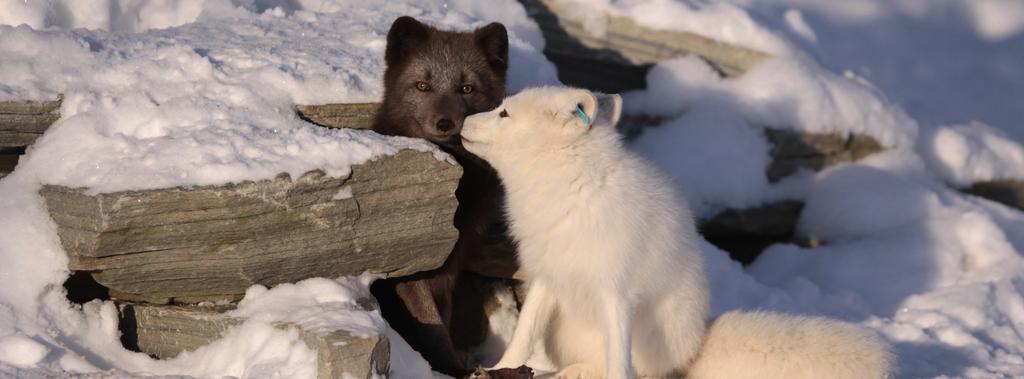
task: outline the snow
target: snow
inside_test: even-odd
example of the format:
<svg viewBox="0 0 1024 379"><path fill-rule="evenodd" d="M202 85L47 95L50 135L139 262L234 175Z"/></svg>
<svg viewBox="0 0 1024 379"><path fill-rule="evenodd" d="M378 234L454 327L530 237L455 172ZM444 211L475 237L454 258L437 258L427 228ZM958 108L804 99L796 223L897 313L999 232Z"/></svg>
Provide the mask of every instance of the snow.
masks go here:
<svg viewBox="0 0 1024 379"><path fill-rule="evenodd" d="M671 116L696 108L716 108L726 113L734 113L756 126L795 130L817 133L856 133L870 135L887 147L912 145L917 135L917 123L896 106L890 103L873 88L854 77L839 75L829 72L804 56L774 58L759 65L738 79L724 79L717 76L707 64L697 57L688 57L671 60L656 65L648 75L649 89L626 94L627 112Z"/></svg>
<svg viewBox="0 0 1024 379"><path fill-rule="evenodd" d="M813 29L810 27L804 19L802 12L796 9L790 9L785 11L783 17L786 24L796 35L812 43L817 42L817 36Z"/></svg>
<svg viewBox="0 0 1024 379"><path fill-rule="evenodd" d="M334 331L343 330L354 336L365 338L380 334L386 326L378 314L364 311L358 301L372 298L368 291L368 286L376 277L368 275L357 278L337 281L323 278L313 278L292 284L288 283L279 285L271 289L258 285L252 286L247 290L244 298L230 315L250 320L275 321L288 322L300 326L304 329L322 335L327 335Z"/></svg>
<svg viewBox="0 0 1024 379"><path fill-rule="evenodd" d="M965 124L943 126L927 129L918 142L918 150L929 165L929 169L944 181L962 187L966 187L975 182L1002 179L1017 179L1024 178L1024 149L1018 141L1014 141L1002 130L977 122Z"/></svg>
<svg viewBox="0 0 1024 379"><path fill-rule="evenodd" d="M959 125L977 122L1001 129L1018 142L1024 141L1024 110L1018 101L1024 94L1024 51L1024 3L1012 0L943 0L927 1L905 0L867 0L843 2L823 2L800 0L745 1L750 14L766 25L773 25L780 34L790 33L782 24L782 15L790 9L800 10L808 26L817 33L817 43L796 40L795 44L835 72L849 71L868 80L915 119L930 126Z"/></svg>
<svg viewBox="0 0 1024 379"><path fill-rule="evenodd" d="M760 205L766 201L799 196L803 189L793 185L770 186L763 172L770 160L770 146L759 128L774 128L813 133L856 133L871 136L884 146L894 148L913 148L920 127L898 107L887 101L874 89L857 78L844 77L829 72L802 55L768 60L737 79L723 79L698 57L687 57L666 61L654 66L647 76L648 89L624 94L625 112L663 116L670 119L658 127L647 130L632 144L634 148L669 171L691 197L694 212L699 216L711 216L723 207L742 208ZM708 173L714 173L715 180L707 180Z"/></svg>
<svg viewBox="0 0 1024 379"><path fill-rule="evenodd" d="M788 47L784 40L760 24L739 6L726 1L660 0L560 0L572 8L577 9L584 18L585 29L596 37L601 37L606 29L606 19L601 12L630 18L642 25L658 29L678 30L705 36L724 42L774 53L786 51Z"/></svg>
<svg viewBox="0 0 1024 379"><path fill-rule="evenodd" d="M271 177L284 171L294 178L313 169L323 169L330 175L347 175L349 166L404 149L436 151L425 141L387 138L360 132L311 128L292 111L295 104L375 101L381 96L384 38L391 20L404 13L462 28L482 23L462 13L385 2L355 6L336 2L331 9L354 8L341 13L321 14L279 6L259 15L212 1L195 22L168 29L129 34L82 30L41 33L25 27L0 29L0 49L6 52L0 77L0 99L53 98L63 93L62 119L51 128L51 133L35 145L24 166L37 166L41 182L88 187L94 192L216 184ZM554 80L554 70L538 52L540 48L513 37L511 87ZM504 15L512 30L522 30L536 44L540 31ZM168 19L180 19L183 7L169 7ZM88 12L79 21L91 26ZM74 156L61 152L78 151Z"/></svg>
<svg viewBox="0 0 1024 379"><path fill-rule="evenodd" d="M46 356L49 351L45 346L30 338L18 335L13 335L0 338L0 362L4 362L16 366L32 366L40 362Z"/></svg>
<svg viewBox="0 0 1024 379"><path fill-rule="evenodd" d="M111 1L10 1L4 5L5 13L0 16L0 24L12 25L25 24L35 29L54 27L68 29L82 28L89 29L99 29L120 32L135 32L148 29L172 27L195 21L203 9L203 3L198 1L157 0L153 1L139 0Z"/></svg>
<svg viewBox="0 0 1024 379"><path fill-rule="evenodd" d="M706 29L709 34L777 55L737 79L720 79L705 62L695 58L670 59L655 66L648 75L648 89L625 94L626 113L657 115L667 120L639 136L630 147L660 165L680 184L697 216L709 217L724 208L746 208L785 199L805 201L795 234L823 242L814 249L781 242L771 246L745 270L712 245L704 244L715 314L734 309L767 309L790 313L827 315L873 328L891 343L899 357L897 377L1022 377L1024 369L1024 212L957 192L977 181L1024 178L1020 102L1024 81L1018 63L1024 50L1019 2L979 1L891 1L821 2L797 0L754 1L591 1L587 4L607 7L641 21L634 9L646 8L648 15L677 23L648 23L659 28L699 31L710 23L735 24ZM817 173L805 171L774 184L765 177L770 147L760 129L765 127L819 133L860 133L876 138L887 150L853 163L837 165ZM728 34L739 27L752 35ZM745 27L747 20L756 20L757 28Z"/></svg>
<svg viewBox="0 0 1024 379"><path fill-rule="evenodd" d="M684 115L644 132L633 144L633 148L642 152L664 167L687 192L695 215L710 216L725 207L745 208L760 205L769 186L764 170L769 160L769 147L759 131L749 126L742 118L725 107L711 107L691 110ZM714 180L706 180L709 172L722 173Z"/></svg>
<svg viewBox="0 0 1024 379"><path fill-rule="evenodd" d="M1024 212L956 191L980 180L1024 179L1024 67L1024 3L1013 0L868 0L841 2L802 0L567 0L580 10L587 31L600 36L607 28L598 10L629 17L649 27L693 32L775 55L738 79L722 79L700 58L680 58L659 63L649 73L647 89L624 94L626 113L663 116L663 124L646 130L629 146L658 164L680 184L697 216L708 217L725 208L744 208L791 198L805 202L796 233L824 242L814 249L785 243L771 245L755 263L745 269L714 246L703 242L715 315L735 308L833 316L875 330L893 345L899 357L898 377L1022 377L1024 366ZM104 0L86 1L0 0L0 99L51 99L63 93L62 117L0 183L0 278L10 285L0 289L0 377L57 376L103 372L115 377L178 375L201 377L308 377L315 374L315 355L291 332L271 325L289 321L320 332L343 330L359 335L384 334L391 340L393 378L432 377L426 362L385 324L378 313L360 308L370 277L315 279L269 288L254 285L233 314L247 320L215 343L170 360L159 361L121 348L115 307L109 301L70 305L60 285L67 277L67 259L37 191L42 183L87 186L94 192L212 184L269 178L283 171L295 177L313 168L344 176L353 165L406 148L440 153L425 142L361 132L317 129L295 117L294 104L373 101L380 98L384 39L391 20L404 13L444 27L466 30L493 21L504 22L512 34L509 90L556 81L553 66L540 54L545 42L519 2L300 0ZM764 173L771 156L763 127L819 133L864 134L875 138L888 150L858 161L769 183ZM500 311L491 316L492 336L477 353L493 362L508 339L516 318L512 293L502 293ZM541 353L530 362L546 367ZM343 189L335 198L352 196Z"/></svg>
<svg viewBox="0 0 1024 379"><path fill-rule="evenodd" d="M450 159L426 141L381 136L368 131L320 129L297 118L295 104L378 101L382 93L383 54L388 26L399 15L409 15L445 28L468 30L494 20L506 23L511 35L509 89L556 81L554 68L540 53L544 46L539 30L516 1L436 3L382 1L276 1L180 0L152 1L116 0L80 1L0 0L0 100L51 100L62 94L61 118L23 156L14 172L0 181L0 278L13 285L0 290L0 377L61 376L102 371L118 376L181 375L200 377L314 377L317 357L292 331L272 327L273 322L293 322L319 331L344 330L360 335L384 334L391 338L393 377L422 378L431 375L426 363L384 324L378 313L358 310L352 301L365 293L367 278L316 279L269 289L254 286L235 313L247 320L210 345L163 362L124 349L120 344L114 303L95 301L79 306L69 304L61 285L68 276L67 259L38 191L43 183L87 188L91 193L221 184L272 178L283 172L294 178L316 168L341 177L350 173L350 167L406 148L430 152L438 159Z"/></svg>
<svg viewBox="0 0 1024 379"><path fill-rule="evenodd" d="M281 378L308 378L312 379L317 377L317 354L301 341L295 329L281 330L266 322L247 321L241 325L230 329L219 339L208 345L181 354L172 361L178 364L165 367L156 367L146 362L131 370L169 375L179 375L183 374L196 377L219 377L223 376Z"/></svg>

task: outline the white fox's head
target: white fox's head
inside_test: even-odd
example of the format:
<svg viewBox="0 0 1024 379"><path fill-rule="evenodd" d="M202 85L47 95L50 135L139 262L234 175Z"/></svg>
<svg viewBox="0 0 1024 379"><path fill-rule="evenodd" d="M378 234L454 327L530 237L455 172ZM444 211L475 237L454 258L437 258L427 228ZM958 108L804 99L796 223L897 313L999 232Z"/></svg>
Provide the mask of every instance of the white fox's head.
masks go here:
<svg viewBox="0 0 1024 379"><path fill-rule="evenodd" d="M577 145L595 131L601 130L601 134L613 133L621 111L621 97L617 95L596 94L586 90L566 87L538 87L524 90L505 99L501 105L491 111L473 115L466 118L461 134L465 148L472 153L488 161L497 168L505 162L512 162Z"/></svg>

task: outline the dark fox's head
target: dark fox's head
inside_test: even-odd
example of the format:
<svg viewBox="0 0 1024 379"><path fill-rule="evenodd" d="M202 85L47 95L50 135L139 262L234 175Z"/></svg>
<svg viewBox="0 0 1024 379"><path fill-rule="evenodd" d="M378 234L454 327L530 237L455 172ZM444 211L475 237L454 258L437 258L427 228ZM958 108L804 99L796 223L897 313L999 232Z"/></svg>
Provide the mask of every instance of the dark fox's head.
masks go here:
<svg viewBox="0 0 1024 379"><path fill-rule="evenodd" d="M424 138L444 147L461 148L458 136L465 116L493 109L500 104L505 94L505 83L508 64L508 39L505 27L499 23L492 23L471 32L456 32L437 30L406 15L395 20L388 33L385 57L386 67L384 78L385 91L383 104L373 129L385 134Z"/></svg>

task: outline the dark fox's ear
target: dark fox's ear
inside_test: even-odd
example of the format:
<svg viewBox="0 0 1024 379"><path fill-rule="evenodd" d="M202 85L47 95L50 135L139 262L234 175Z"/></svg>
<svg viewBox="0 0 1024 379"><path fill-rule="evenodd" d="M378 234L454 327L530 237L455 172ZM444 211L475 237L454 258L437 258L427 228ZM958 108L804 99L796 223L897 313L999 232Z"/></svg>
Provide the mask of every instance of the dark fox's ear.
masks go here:
<svg viewBox="0 0 1024 379"><path fill-rule="evenodd" d="M408 16L403 16L396 19L391 26L387 38L387 44L385 54L385 61L388 66L396 65L405 60L410 47L427 39L429 32L429 27L413 18Z"/></svg>
<svg viewBox="0 0 1024 379"><path fill-rule="evenodd" d="M509 43L506 28L500 23L495 22L475 30L474 35L477 45L485 55L488 62L494 69L504 73L508 67L508 55Z"/></svg>

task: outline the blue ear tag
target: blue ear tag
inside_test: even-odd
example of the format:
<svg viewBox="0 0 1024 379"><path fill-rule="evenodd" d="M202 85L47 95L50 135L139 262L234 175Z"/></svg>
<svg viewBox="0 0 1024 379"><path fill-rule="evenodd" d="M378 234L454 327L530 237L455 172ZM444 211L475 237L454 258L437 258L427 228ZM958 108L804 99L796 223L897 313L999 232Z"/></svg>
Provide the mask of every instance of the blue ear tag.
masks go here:
<svg viewBox="0 0 1024 379"><path fill-rule="evenodd" d="M590 125L591 121L590 117L583 111L582 106L583 105L577 104L577 109L576 107L575 113L583 120L585 124Z"/></svg>

